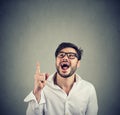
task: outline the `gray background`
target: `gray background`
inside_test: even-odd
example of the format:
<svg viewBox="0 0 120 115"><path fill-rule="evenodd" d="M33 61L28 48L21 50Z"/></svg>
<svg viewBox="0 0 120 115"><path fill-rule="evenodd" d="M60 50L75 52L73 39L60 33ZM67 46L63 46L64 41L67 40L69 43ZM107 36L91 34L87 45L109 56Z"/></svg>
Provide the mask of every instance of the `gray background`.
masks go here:
<svg viewBox="0 0 120 115"><path fill-rule="evenodd" d="M120 115L120 108L119 101L120 97L119 88L120 72L119 68L120 64L120 52L119 54L120 46L120 3L114 0L110 1L110 0L104 1L106 0L11 0L7 1L5 0L0 2L0 103L1 115L25 115L27 104L23 102L26 95L32 90L33 86L33 78L36 67L36 62L40 60L41 68L41 72L47 72L51 75L55 70L55 63L54 52L56 48L61 42L65 41L72 42L83 48L84 52L83 57L81 61L81 65L77 72L81 77L90 82L94 84L98 96L99 108L99 115Z"/></svg>

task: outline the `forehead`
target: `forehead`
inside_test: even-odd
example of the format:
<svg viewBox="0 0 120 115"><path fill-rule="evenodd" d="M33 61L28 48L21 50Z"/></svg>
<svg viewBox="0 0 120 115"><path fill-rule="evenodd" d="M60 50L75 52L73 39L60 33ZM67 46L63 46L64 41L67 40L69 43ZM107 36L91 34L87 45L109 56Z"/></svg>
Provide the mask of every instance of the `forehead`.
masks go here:
<svg viewBox="0 0 120 115"><path fill-rule="evenodd" d="M65 52L71 52L76 53L76 50L73 48L67 47L69 48L64 48L60 51Z"/></svg>

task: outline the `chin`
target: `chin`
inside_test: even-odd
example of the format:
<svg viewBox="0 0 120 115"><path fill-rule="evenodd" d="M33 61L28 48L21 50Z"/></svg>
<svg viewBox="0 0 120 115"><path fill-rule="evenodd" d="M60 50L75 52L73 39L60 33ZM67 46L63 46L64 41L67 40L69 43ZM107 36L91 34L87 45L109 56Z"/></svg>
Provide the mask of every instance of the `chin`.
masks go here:
<svg viewBox="0 0 120 115"><path fill-rule="evenodd" d="M61 77L66 78L70 77L72 75L68 74L60 74Z"/></svg>

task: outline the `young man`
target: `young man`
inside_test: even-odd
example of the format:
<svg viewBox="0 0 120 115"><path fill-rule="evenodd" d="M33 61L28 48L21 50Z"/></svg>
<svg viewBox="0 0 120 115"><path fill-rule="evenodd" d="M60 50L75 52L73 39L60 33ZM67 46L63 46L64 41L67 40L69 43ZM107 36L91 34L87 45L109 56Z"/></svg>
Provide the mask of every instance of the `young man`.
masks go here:
<svg viewBox="0 0 120 115"><path fill-rule="evenodd" d="M97 115L98 107L96 93L94 86L90 83L84 80L78 75L75 73L77 69L80 65L80 62L83 50L78 48L75 44L64 42L63 41L58 47L55 52L56 61L55 62L57 71L52 75L48 77L48 74L40 72L40 66L41 65L37 64L34 82L34 90L25 98L24 102L29 102L28 105L27 112L26 110L26 115Z"/></svg>

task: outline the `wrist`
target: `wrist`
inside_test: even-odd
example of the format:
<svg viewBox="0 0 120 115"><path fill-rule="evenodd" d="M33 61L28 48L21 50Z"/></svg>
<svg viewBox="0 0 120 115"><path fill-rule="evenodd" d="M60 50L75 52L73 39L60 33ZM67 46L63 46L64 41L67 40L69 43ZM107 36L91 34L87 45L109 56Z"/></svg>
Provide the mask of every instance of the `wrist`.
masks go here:
<svg viewBox="0 0 120 115"><path fill-rule="evenodd" d="M39 102L41 98L41 91L39 91L33 90L33 93L36 98L37 102L39 103Z"/></svg>

